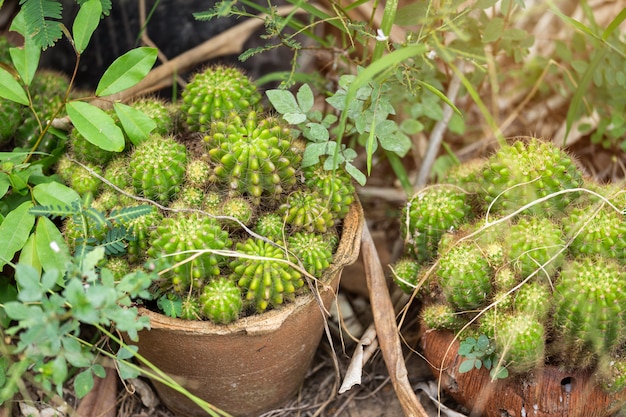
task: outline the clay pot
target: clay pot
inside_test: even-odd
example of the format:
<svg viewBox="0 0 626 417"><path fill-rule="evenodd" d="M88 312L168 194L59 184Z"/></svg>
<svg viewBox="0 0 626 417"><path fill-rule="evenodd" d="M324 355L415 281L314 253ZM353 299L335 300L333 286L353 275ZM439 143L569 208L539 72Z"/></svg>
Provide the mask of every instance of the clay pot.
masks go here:
<svg viewBox="0 0 626 417"><path fill-rule="evenodd" d="M298 390L308 370L322 335L325 316L313 293L297 297L295 301L259 315L247 317L228 325L216 325L207 321L189 321L172 318L144 309L140 313L149 316L152 329L139 332L139 353L180 383L193 394L213 405L235 416L254 416L279 406L292 397ZM344 219L341 239L332 264L318 284L320 296L326 310L330 307L337 290L342 269L356 260L359 253L363 218L362 208L358 202L352 205L348 216ZM205 412L183 395L158 383L154 383L159 395L166 406L175 413L186 416L206 416Z"/></svg>
<svg viewBox="0 0 626 417"><path fill-rule="evenodd" d="M505 379L491 381L488 370L483 368L459 374L459 366L465 359L458 355L459 342L454 340L454 334L450 332L437 331L429 329L423 334L421 342L424 355L436 378L440 380L441 388L459 403L470 410L470 416L500 417L556 417L607 417L618 411L626 401L626 392L611 394L604 391L597 385L590 371L565 372L554 366L546 366L530 374L522 376L510 376Z"/></svg>

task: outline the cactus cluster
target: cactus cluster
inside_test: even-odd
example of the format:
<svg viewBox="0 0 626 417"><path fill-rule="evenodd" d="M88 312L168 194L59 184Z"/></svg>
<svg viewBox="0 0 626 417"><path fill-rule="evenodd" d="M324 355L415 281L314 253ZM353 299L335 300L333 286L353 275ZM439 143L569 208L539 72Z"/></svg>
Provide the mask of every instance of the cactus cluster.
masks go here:
<svg viewBox="0 0 626 417"><path fill-rule="evenodd" d="M87 236L88 241L103 242L114 227L124 231L116 237L123 239L122 252L110 265L129 270L147 265L161 272L153 285L154 299L152 306L171 316L191 320L209 320L219 324L226 324L246 315L275 308L308 290L306 276L320 278L332 262L338 241L338 227L356 198L350 176L340 168L330 172L316 166L303 169L301 165L304 148L285 122L268 115L259 105L261 97L251 80L237 69L218 66L199 72L183 91L181 103L168 105L154 98L141 98L129 104L154 120L157 126L145 140L127 140L125 149L118 153L103 152L75 131L70 133L68 151L55 166L57 175L84 197L87 206L111 220L103 228L66 221L65 236L74 248ZM143 210L140 216L116 217L115 212L154 202L153 211Z"/></svg>
<svg viewBox="0 0 626 417"><path fill-rule="evenodd" d="M492 341L497 356L510 372L520 374L532 371L548 363L567 369L593 369L600 385L613 392L626 388L626 217L626 194L621 186L598 184L586 179L571 157L552 144L532 138L505 146L488 158L451 171L446 183L425 189L409 200L404 212L407 255L418 267L406 268L406 256L393 269L404 271L399 286L419 280L428 281L430 291L418 293L423 297L422 321L430 328L457 332L460 339L485 335Z"/></svg>

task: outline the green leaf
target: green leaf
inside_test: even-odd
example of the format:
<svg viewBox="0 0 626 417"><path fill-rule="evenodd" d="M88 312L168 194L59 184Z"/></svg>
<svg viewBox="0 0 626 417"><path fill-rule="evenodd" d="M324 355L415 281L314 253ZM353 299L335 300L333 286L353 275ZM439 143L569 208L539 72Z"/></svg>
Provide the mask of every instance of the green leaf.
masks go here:
<svg viewBox="0 0 626 417"><path fill-rule="evenodd" d="M350 175L363 187L366 183L366 176L357 168L352 164L347 162L346 161L345 168L346 172Z"/></svg>
<svg viewBox="0 0 626 417"><path fill-rule="evenodd" d="M28 106L29 102L28 96L22 87L8 71L1 67L0 68L0 97L16 102L23 105Z"/></svg>
<svg viewBox="0 0 626 417"><path fill-rule="evenodd" d="M105 150L113 152L120 152L124 150L125 144L124 136L121 130L115 123L113 119L104 111L90 104L78 101L72 101L66 104L67 112L73 124L80 133L91 143Z"/></svg>
<svg viewBox="0 0 626 417"><path fill-rule="evenodd" d="M287 90L274 89L266 91L266 94L270 102L276 111L281 114L293 114L302 113L302 112L294 96L291 92Z"/></svg>
<svg viewBox="0 0 626 417"><path fill-rule="evenodd" d="M144 47L139 47L128 52L117 58L109 67L102 76L96 89L96 96L105 96L117 93L135 85L143 79L151 69L156 61L158 51L156 48Z"/></svg>
<svg viewBox="0 0 626 417"><path fill-rule="evenodd" d="M94 387L94 381L93 374L91 369L87 369L77 374L74 380L74 386L75 392L78 398L81 398L88 394Z"/></svg>
<svg viewBox="0 0 626 417"><path fill-rule="evenodd" d="M306 147L303 156L301 164L302 168L305 168L317 164L319 161L320 156L329 155L334 155L335 150L337 147L337 143L333 141L328 142L318 143L309 143Z"/></svg>
<svg viewBox="0 0 626 417"><path fill-rule="evenodd" d="M137 145L149 138L151 132L155 129L157 125L155 121L141 111L130 106L120 103L114 103L114 109L130 141L135 145Z"/></svg>
<svg viewBox="0 0 626 417"><path fill-rule="evenodd" d="M475 364L475 360L471 359L469 359L462 362L459 367L459 373L466 373L474 369Z"/></svg>
<svg viewBox="0 0 626 417"><path fill-rule="evenodd" d="M296 125L302 123L307 120L307 118L305 114L301 113L285 113L282 118L290 124L292 124Z"/></svg>
<svg viewBox="0 0 626 417"><path fill-rule="evenodd" d="M40 274L36 269L29 265L21 264L17 264L15 268L15 276L19 291L18 296L19 300L26 303L30 302L41 301L43 294L43 289L40 282Z"/></svg>
<svg viewBox="0 0 626 417"><path fill-rule="evenodd" d="M41 217L37 220L36 231L35 229L37 251L42 267L44 271L56 274L55 282L64 276L70 256L69 249L65 240L55 224L48 217Z"/></svg>
<svg viewBox="0 0 626 417"><path fill-rule="evenodd" d="M487 24L484 30L482 38L482 43L485 44L497 41L502 35L504 28L504 20L501 18L492 18Z"/></svg>
<svg viewBox="0 0 626 417"><path fill-rule="evenodd" d="M402 157L405 156L412 146L412 142L407 136L403 134L398 132L393 132L395 133L384 135L377 135L381 146L384 149L395 153Z"/></svg>
<svg viewBox="0 0 626 417"><path fill-rule="evenodd" d="M0 226L0 268L11 261L16 252L23 247L27 240L35 221L35 217L29 213L29 209L33 206L31 202L24 202L8 214Z"/></svg>
<svg viewBox="0 0 626 417"><path fill-rule="evenodd" d="M317 123L307 123L304 132L305 137L309 140L313 142L326 142L329 140L330 136L328 129L324 125Z"/></svg>
<svg viewBox="0 0 626 417"><path fill-rule="evenodd" d="M68 187L58 182L50 182L36 185L33 189L33 195L36 201L41 205L58 207L56 206L70 206L75 202L80 200L79 194L71 188Z"/></svg>
<svg viewBox="0 0 626 417"><path fill-rule="evenodd" d="M78 53L82 54L87 47L90 40L100 21L102 12L102 8L100 0L89 0L82 3L73 23L72 31L75 47Z"/></svg>
<svg viewBox="0 0 626 417"><path fill-rule="evenodd" d="M304 83L299 89L297 93L297 99L300 110L304 113L308 112L312 108L314 104L314 95L309 85Z"/></svg>
<svg viewBox="0 0 626 417"><path fill-rule="evenodd" d="M103 247L97 247L91 251L86 254L82 262L82 272L90 271L95 269L98 264L104 259L105 251Z"/></svg>
<svg viewBox="0 0 626 417"><path fill-rule="evenodd" d="M14 65L24 84L30 85L38 66L41 52L41 48L37 45L35 43L31 37L27 36L26 24L23 13L18 13L12 22L10 27L12 31L16 31L24 36L24 44L22 48L10 48L10 54Z"/></svg>
<svg viewBox="0 0 626 417"><path fill-rule="evenodd" d="M610 36L621 24L625 19L626 21L626 8L623 8L618 14L610 23L607 27L602 34L601 38L606 41Z"/></svg>
<svg viewBox="0 0 626 417"><path fill-rule="evenodd" d="M38 308L34 306L28 306L21 302L17 301L10 301L4 303L4 309L8 317L12 318L14 320L22 320L31 317L31 310Z"/></svg>
<svg viewBox="0 0 626 417"><path fill-rule="evenodd" d="M6 194L9 188L11 183L9 175L3 172L0 172L0 198L4 197Z"/></svg>
<svg viewBox="0 0 626 417"><path fill-rule="evenodd" d="M42 269L36 247L36 239L35 234L30 234L25 244L22 248L18 259L18 263L24 265L28 265L36 269L39 274Z"/></svg>

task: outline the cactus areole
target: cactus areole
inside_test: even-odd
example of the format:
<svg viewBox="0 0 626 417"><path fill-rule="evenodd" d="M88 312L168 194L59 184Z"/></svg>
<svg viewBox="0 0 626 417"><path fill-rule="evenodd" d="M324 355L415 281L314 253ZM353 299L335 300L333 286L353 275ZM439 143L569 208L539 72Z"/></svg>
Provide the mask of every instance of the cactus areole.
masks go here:
<svg viewBox="0 0 626 417"><path fill-rule="evenodd" d="M473 161L467 169L455 168L443 182L424 189L410 199L405 209L406 255L417 264L410 276L405 276L398 282L404 291L417 292L424 304L420 318L427 329L422 339L424 353L444 389L476 415L499 416L608 416L626 402L626 238L626 190L619 186L598 184L586 178L569 155L558 147L535 138L519 138L482 161ZM476 353L474 342L480 338L489 341L489 349ZM396 268L406 275L407 257Z"/></svg>

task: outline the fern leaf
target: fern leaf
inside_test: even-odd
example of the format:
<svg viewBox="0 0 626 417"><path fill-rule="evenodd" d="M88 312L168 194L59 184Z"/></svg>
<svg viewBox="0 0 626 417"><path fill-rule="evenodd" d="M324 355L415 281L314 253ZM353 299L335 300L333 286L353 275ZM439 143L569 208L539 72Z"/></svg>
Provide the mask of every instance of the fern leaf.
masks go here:
<svg viewBox="0 0 626 417"><path fill-rule="evenodd" d="M62 6L60 1L52 0L20 0L20 4L22 8L21 12L24 13L27 33L31 36L35 43L37 45L44 50L53 45L62 35L62 28L60 20L61 18Z"/></svg>
<svg viewBox="0 0 626 417"><path fill-rule="evenodd" d="M102 230L110 227L112 225L105 216L98 210L91 207L84 210L83 212L89 219L93 221L93 226L98 230Z"/></svg>
<svg viewBox="0 0 626 417"><path fill-rule="evenodd" d="M127 232L125 228L121 227L116 227L110 230L109 230L104 240L100 244L105 250L105 254L108 256L118 256L126 254L127 241L126 243Z"/></svg>
<svg viewBox="0 0 626 417"><path fill-rule="evenodd" d="M29 211L30 214L37 216L44 216L48 217L52 219L59 218L63 219L69 217L79 214L81 212L80 208L76 205L64 205L37 205L32 207Z"/></svg>
<svg viewBox="0 0 626 417"><path fill-rule="evenodd" d="M152 213L155 208L150 205L138 205L140 206L126 207L119 209L114 210L108 215L107 219L112 222L126 223L143 216Z"/></svg>

